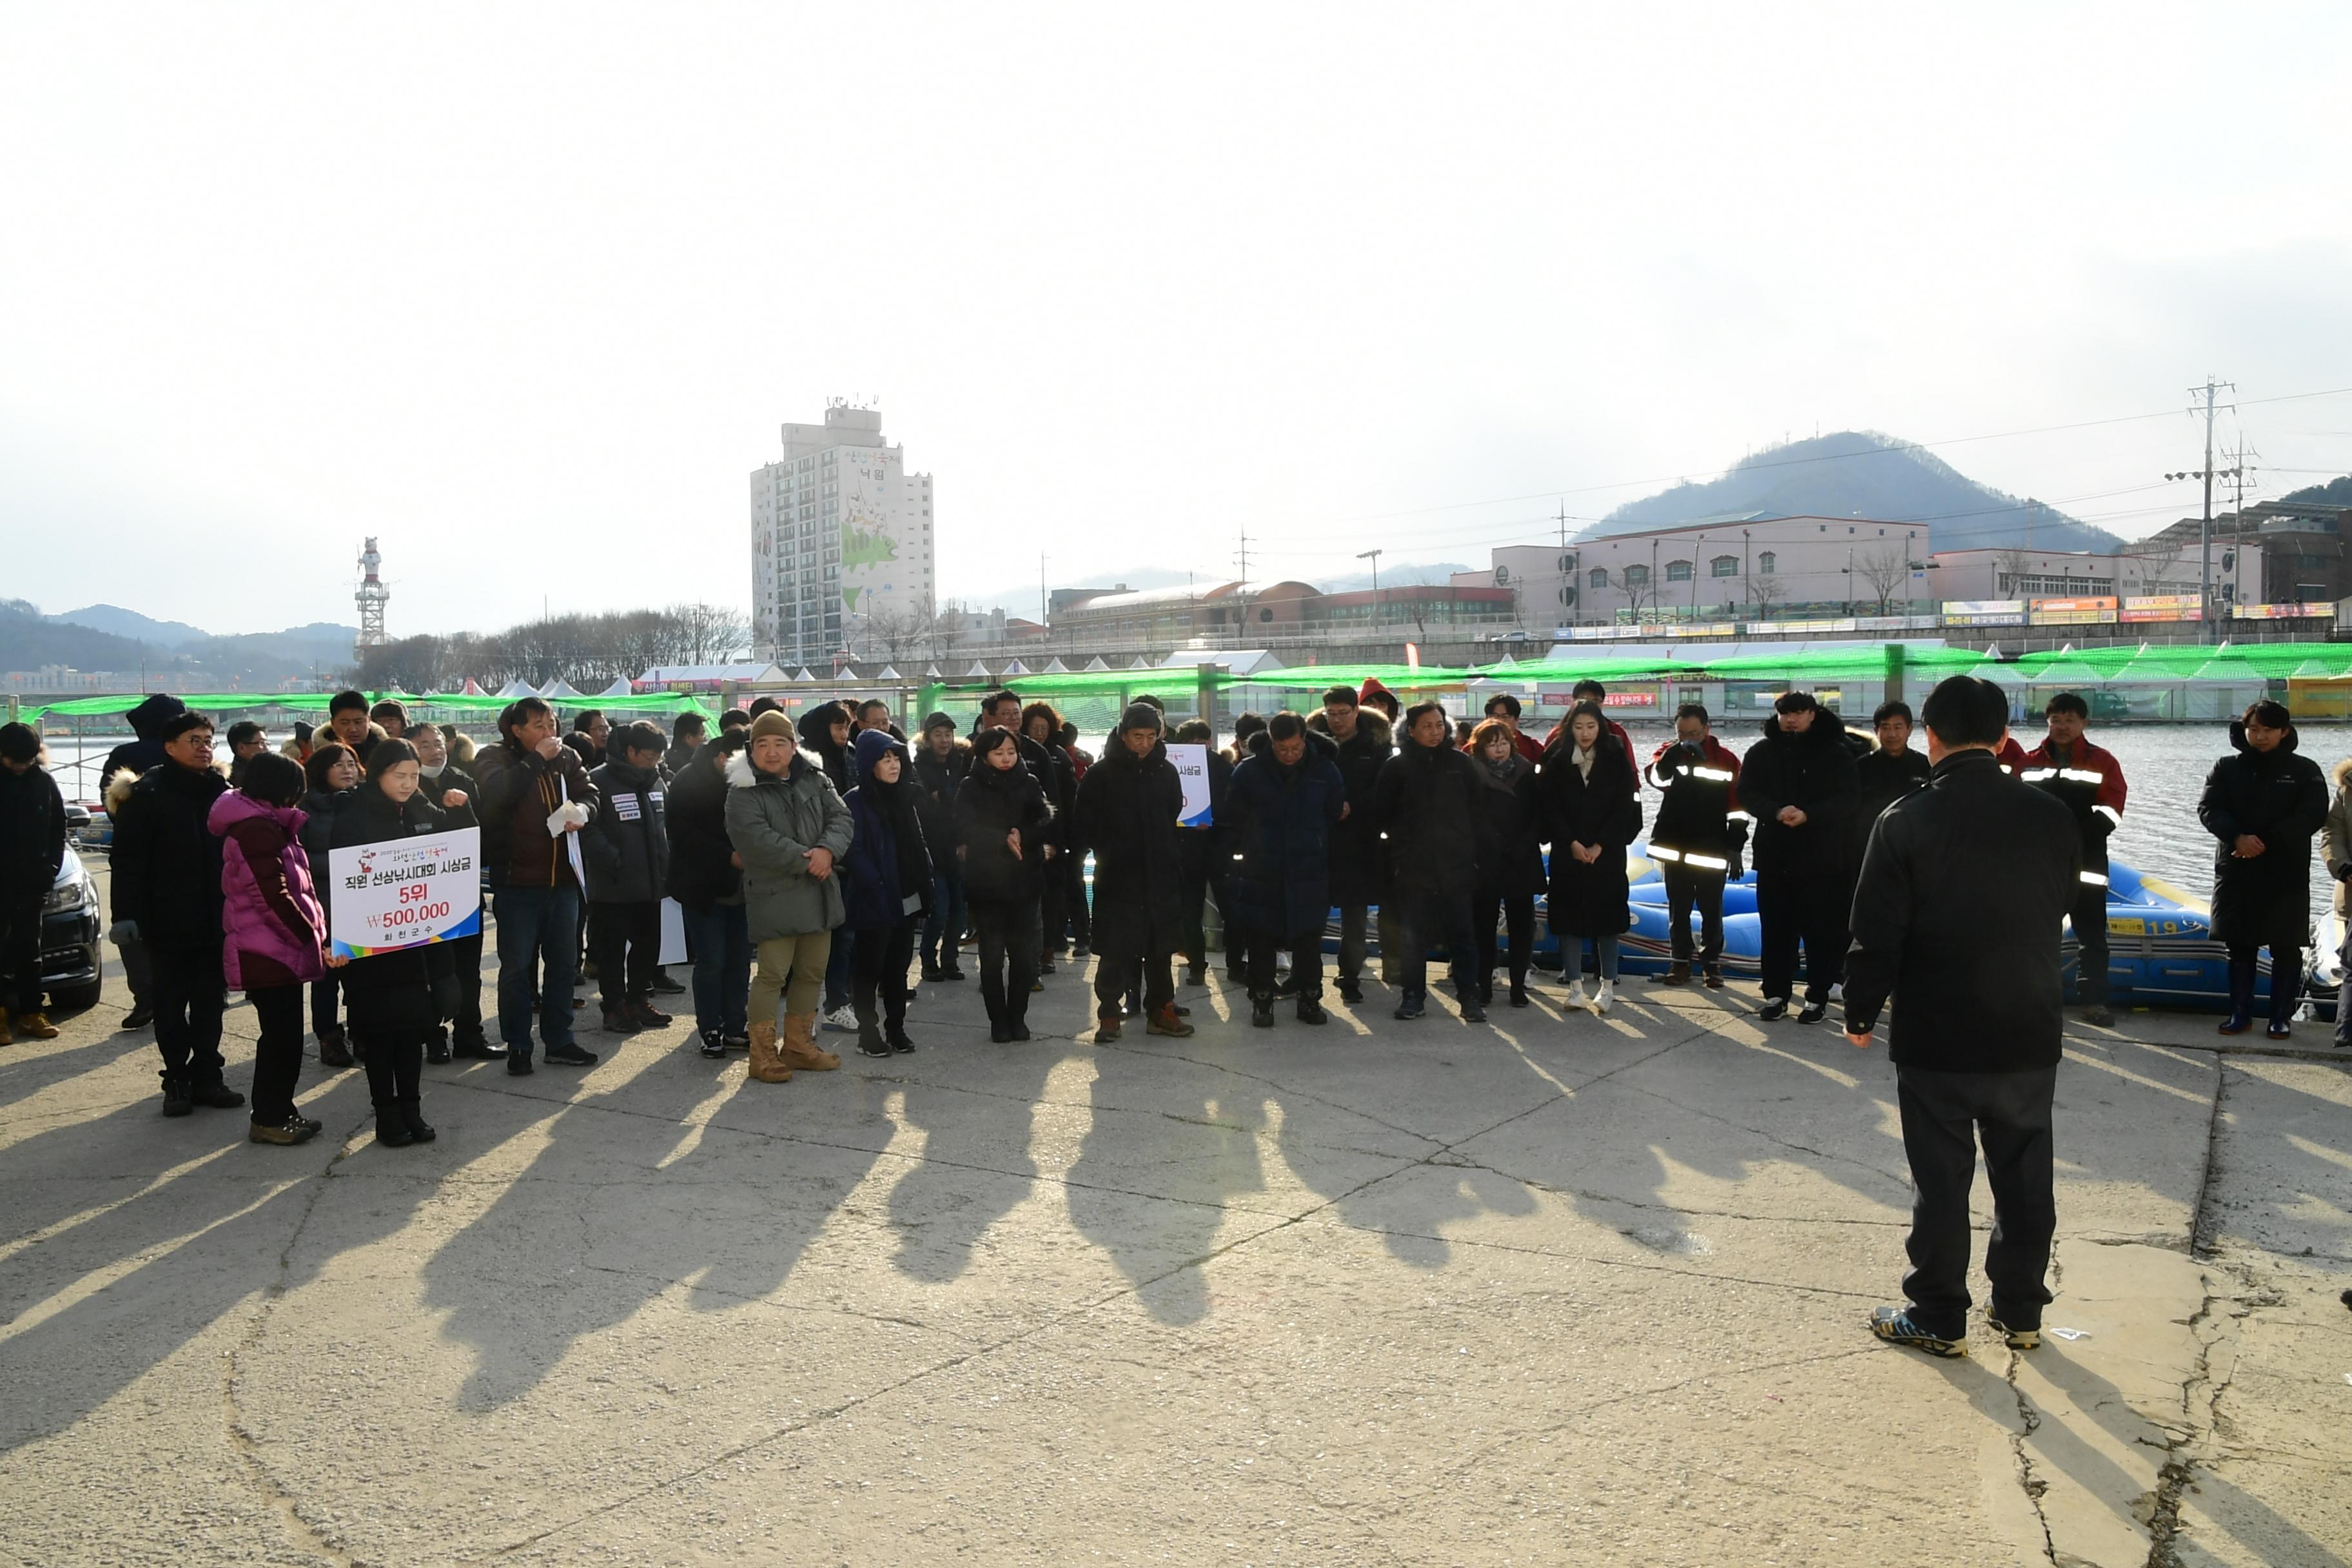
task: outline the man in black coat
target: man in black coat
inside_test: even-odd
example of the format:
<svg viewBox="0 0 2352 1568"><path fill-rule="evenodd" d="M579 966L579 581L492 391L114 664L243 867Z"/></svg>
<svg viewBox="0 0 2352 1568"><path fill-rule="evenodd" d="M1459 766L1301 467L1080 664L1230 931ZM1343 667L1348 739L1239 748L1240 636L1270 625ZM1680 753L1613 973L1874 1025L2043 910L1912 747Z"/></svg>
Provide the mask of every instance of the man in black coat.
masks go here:
<svg viewBox="0 0 2352 1568"><path fill-rule="evenodd" d="M1229 946L1237 935L1245 940L1254 1026L1272 1026L1276 950L1292 951L1298 1021L1321 1026L1321 945L1328 910L1327 878L1330 841L1348 812L1344 784L1324 737L1310 736L1297 713L1275 713L1265 733L1252 737L1249 754L1234 770L1229 791L1234 866L1228 878Z"/></svg>
<svg viewBox="0 0 2352 1568"><path fill-rule="evenodd" d="M1780 695L1761 738L1743 758L1738 785L1740 801L1755 820L1754 853L1761 952L1762 1021L1785 1017L1791 999L1799 943L1805 948L1808 984L1801 1022L1817 1023L1824 1016L1831 988L1839 983L1846 934L1850 822L1857 795L1854 761L1836 716L1821 710L1811 693L1792 691Z"/></svg>
<svg viewBox="0 0 2352 1568"><path fill-rule="evenodd" d="M1123 713L1118 744L1088 771L1077 792L1072 832L1065 838L1071 853L1095 853L1094 942L1099 1043L1119 1037L1124 998L1130 965L1142 963L1148 1033L1181 1037L1194 1031L1174 1009L1171 961L1181 932L1178 824L1182 804L1182 781L1164 752L1159 710L1135 703Z"/></svg>
<svg viewBox="0 0 2352 1568"><path fill-rule="evenodd" d="M1339 684L1325 691L1321 712L1308 721L1310 728L1319 727L1337 745L1337 762L1352 810L1330 837L1329 895L1339 909L1341 931L1337 961L1337 985L1341 999L1352 1005L1362 1002L1360 976L1367 952L1370 907L1383 903L1383 851L1381 826L1371 807L1381 770L1394 754L1390 721L1380 709L1360 707L1355 689ZM1393 968L1401 956L1388 939L1396 923L1391 917L1382 919L1383 968Z"/></svg>
<svg viewBox="0 0 2352 1568"><path fill-rule="evenodd" d="M456 1005L445 1026L436 1028L425 1047L425 1060L438 1064L457 1058L503 1059L507 1052L487 1039L481 1011L481 960L485 937L478 923L475 931L445 942L456 985ZM407 727L404 738L417 753L424 793L430 800L442 800L452 790L467 795L469 814L480 798L480 785L470 771L451 759L449 736L439 724L421 721ZM331 847L331 826L326 829Z"/></svg>
<svg viewBox="0 0 2352 1568"><path fill-rule="evenodd" d="M134 781L166 760L161 732L163 725L187 710L185 703L174 695L157 693L147 697L125 715L135 739L112 748L99 773L100 790L110 800L110 816L115 794L109 787L120 773L129 773ZM132 994L132 1005L122 1023L126 1031L145 1028L152 1019L152 974L146 945L134 936L115 938L122 962L126 984Z"/></svg>
<svg viewBox="0 0 2352 1568"><path fill-rule="evenodd" d="M966 977L960 965L960 951L968 916L963 860L954 852L960 841L955 826L955 800L972 765L970 746L956 738L954 720L944 712L932 712L925 721L913 763L917 811L934 865L933 894L918 944L923 981L957 982Z"/></svg>
<svg viewBox="0 0 2352 1568"><path fill-rule="evenodd" d="M1372 809L1387 838L1389 893L1401 905L1402 996L1394 1016L1401 1020L1418 1018L1425 1012L1427 951L1433 941L1445 943L1456 995L1465 1022L1485 1022L1471 897L1477 879L1475 819L1479 784L1474 762L1453 744L1451 725L1442 703L1423 702L1405 711L1405 742L1379 773Z"/></svg>
<svg viewBox="0 0 2352 1568"><path fill-rule="evenodd" d="M118 942L126 934L145 943L150 957L157 1044L163 1058L163 1114L184 1117L196 1104L227 1110L244 1105L246 1097L225 1087L220 1043L226 998L223 956L221 842L207 827L212 805L228 786L213 764L214 730L203 713L186 710L161 726L165 761L141 777L116 821L110 854L110 911Z"/></svg>
<svg viewBox="0 0 2352 1568"><path fill-rule="evenodd" d="M2066 807L2001 771L1995 753L2006 732L2007 698L1997 685L1969 676L1941 682L1924 703L1932 772L1928 785L1900 799L1879 818L1859 878L1844 997L1848 1040L1864 1049L1890 994L1897 1000L1891 1034L1903 1138L1916 1188L1903 1308L1877 1308L1872 1324L1879 1337L1945 1357L1965 1354L1970 1247L1969 1195L1980 1137L1996 1214L1986 1258L1991 1323L2015 1349L2037 1345L2054 1225L2052 1110L2063 1024L2060 929L2074 900L2082 845Z"/></svg>
<svg viewBox="0 0 2352 1568"><path fill-rule="evenodd" d="M63 865L66 841L63 802L54 779L40 765L41 738L31 726L13 721L0 726L0 973L6 981L0 992L0 1044L12 1043L13 1033L45 1040L58 1033L44 1014L40 953L44 904Z"/></svg>

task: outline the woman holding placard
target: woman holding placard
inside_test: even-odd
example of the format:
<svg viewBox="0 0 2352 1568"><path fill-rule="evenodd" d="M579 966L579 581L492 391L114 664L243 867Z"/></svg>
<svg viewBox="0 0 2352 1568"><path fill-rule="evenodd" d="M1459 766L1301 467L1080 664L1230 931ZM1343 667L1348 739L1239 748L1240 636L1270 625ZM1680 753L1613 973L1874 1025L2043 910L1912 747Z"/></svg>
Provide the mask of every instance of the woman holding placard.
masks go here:
<svg viewBox="0 0 2352 1568"><path fill-rule="evenodd" d="M425 1046L455 998L456 983L451 949L446 942L430 942L403 949L352 957L331 952L325 962L338 972L347 1002L348 1028L365 1046L364 1062L377 1118L377 1142L392 1148L435 1139L437 1133L421 1116L420 1081ZM468 796L455 789L441 793L438 808L425 797L417 752L404 741L384 740L370 752L368 776L336 814L330 846L337 851L475 825ZM336 932L342 946L355 946L360 933Z"/></svg>

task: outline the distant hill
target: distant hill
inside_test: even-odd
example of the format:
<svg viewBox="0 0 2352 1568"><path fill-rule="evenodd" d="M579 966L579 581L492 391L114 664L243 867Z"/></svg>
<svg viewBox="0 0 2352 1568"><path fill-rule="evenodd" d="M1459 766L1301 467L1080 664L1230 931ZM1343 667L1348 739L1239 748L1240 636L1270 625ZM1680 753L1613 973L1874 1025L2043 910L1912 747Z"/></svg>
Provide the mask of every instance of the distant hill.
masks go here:
<svg viewBox="0 0 2352 1568"><path fill-rule="evenodd" d="M107 604L96 604L70 612L48 616L49 621L79 626L145 644L154 648L174 648L210 637L210 632L184 623L157 620L137 612Z"/></svg>
<svg viewBox="0 0 2352 1568"><path fill-rule="evenodd" d="M150 650L138 640L79 625L45 618L35 605L22 600L0 600L0 669L33 671L52 664L84 670L139 670L144 661L161 668L171 658L168 650Z"/></svg>
<svg viewBox="0 0 2352 1568"><path fill-rule="evenodd" d="M2326 505L2352 505L2352 476L2346 476L2291 492L2280 498L2283 502L2305 502Z"/></svg>
<svg viewBox="0 0 2352 1568"><path fill-rule="evenodd" d="M1597 538L1686 522L1755 520L1790 516L1863 517L1878 521L1928 523L1932 549L1941 551L2031 542L2042 549L2113 552L2124 542L2117 536L2049 508L1975 482L1932 455L1879 433L1847 431L1790 443L1750 455L1717 480L1679 486L1620 507L1581 535Z"/></svg>

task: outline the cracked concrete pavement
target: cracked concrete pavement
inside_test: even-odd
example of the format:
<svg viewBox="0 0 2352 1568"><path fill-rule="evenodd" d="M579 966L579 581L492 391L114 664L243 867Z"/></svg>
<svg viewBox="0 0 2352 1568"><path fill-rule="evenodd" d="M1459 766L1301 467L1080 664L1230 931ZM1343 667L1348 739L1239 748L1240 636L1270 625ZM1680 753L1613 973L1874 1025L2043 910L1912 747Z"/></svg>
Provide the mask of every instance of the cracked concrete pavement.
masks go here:
<svg viewBox="0 0 2352 1568"><path fill-rule="evenodd" d="M1382 987L1325 1028L1255 1029L1223 984L1186 992L1199 1036L1090 1046L1081 977L1066 968L1035 1004L1032 1044L990 1045L972 984L926 986L912 1016L919 1053L762 1087L697 1056L684 1024L624 1043L584 1030L599 1066L513 1079L494 1064L426 1068L434 1146L376 1148L361 1075L305 1066L302 1102L329 1131L299 1150L247 1145L241 1111L157 1116L152 1047L106 1005L0 1058L0 1562L23 1564L1028 1562L2326 1564L2352 1561L2343 1444L2352 1406L2352 1075L2309 1024L2310 1049L2218 1049L2209 1019L2142 1014L2073 1035L2060 1082L2058 1297L2043 1349L2015 1355L1977 1324L1969 1359L1939 1363L1871 1340L1868 1307L1896 1298L1909 1194L1884 1047L1858 1054L1831 1028L1754 1023L1752 996L1642 985L1608 1018L1559 1012L1557 987L1474 1028L1440 1003L1417 1025L1391 1021ZM252 1014L232 1011L231 1083L247 1075Z"/></svg>

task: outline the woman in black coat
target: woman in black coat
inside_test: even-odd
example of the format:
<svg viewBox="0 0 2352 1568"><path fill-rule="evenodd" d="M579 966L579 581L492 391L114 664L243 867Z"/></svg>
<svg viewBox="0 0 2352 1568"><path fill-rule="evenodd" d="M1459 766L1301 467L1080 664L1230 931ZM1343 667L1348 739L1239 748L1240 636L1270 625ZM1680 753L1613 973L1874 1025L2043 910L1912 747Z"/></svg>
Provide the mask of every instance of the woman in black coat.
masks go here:
<svg viewBox="0 0 2352 1568"><path fill-rule="evenodd" d="M1546 826L1552 847L1547 921L1561 943L1570 1005L1585 1005L1581 971L1583 940L1592 940L1600 992L1591 1004L1598 1014L1613 1005L1620 936L1632 927L1626 851L1639 834L1642 821L1631 758L1611 732L1597 703L1578 703L1547 749L1538 778Z"/></svg>
<svg viewBox="0 0 2352 1568"><path fill-rule="evenodd" d="M1534 895L1545 888L1546 878L1542 849L1544 815L1536 766L1518 751L1515 731L1499 719L1487 719L1474 730L1470 752L1481 783L1472 820L1477 846L1478 880L1473 893L1473 916L1479 941L1479 978L1486 1004L1493 1001L1492 976L1499 957L1496 938L1498 918L1508 926L1511 1006L1529 1005L1527 981L1532 947Z"/></svg>
<svg viewBox="0 0 2352 1568"><path fill-rule="evenodd" d="M2316 763L2297 754L2298 739L2286 707L2275 701L2258 701L2230 727L2233 754L2216 763L2206 784L2199 806L2200 820L2217 841L2210 935L2228 948L2231 1011L2220 1032L2233 1035L2251 1028L2259 949L2268 946L2273 959L2269 1037L2287 1038L2302 987L2302 952L2310 923L2310 843L2326 820L2328 804L2326 780Z"/></svg>
<svg viewBox="0 0 2352 1568"><path fill-rule="evenodd" d="M709 1059L722 1059L729 1049L749 1048L748 1008L752 951L749 938L740 864L725 827L727 761L748 744L748 729L738 727L701 747L668 783L665 817L669 850L666 894L680 905L693 962L692 993L701 1054Z"/></svg>
<svg viewBox="0 0 2352 1568"><path fill-rule="evenodd" d="M364 1060L377 1121L377 1142L390 1148L434 1139L437 1134L421 1117L420 1081L425 1046L446 1015L454 1010L456 979L448 943L432 943L354 958L334 952L325 961L341 976L352 1031L365 1045ZM335 815L331 847L344 848L426 835L475 825L468 797L455 789L442 794L437 808L425 797L416 752L406 742L386 739L371 751L368 776ZM358 944L362 933L333 931L338 946Z"/></svg>
<svg viewBox="0 0 2352 1568"><path fill-rule="evenodd" d="M972 740L971 770L954 795L953 811L967 903L978 942L982 994L996 1043L1029 1039L1024 1015L1036 976L1042 935L1038 911L1040 880L1045 871L1045 837L1051 816L1042 786L1024 763L1018 740L1012 731L991 725Z"/></svg>

